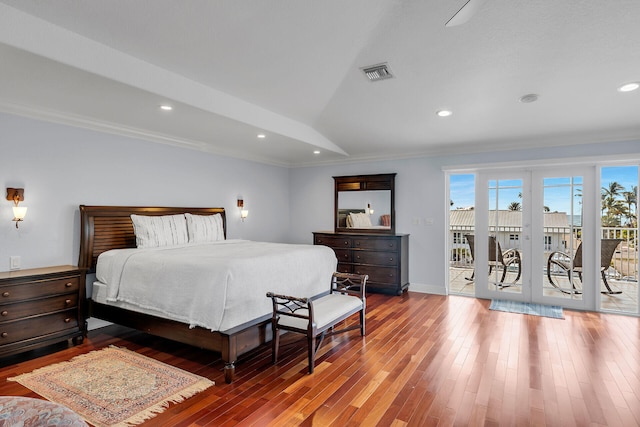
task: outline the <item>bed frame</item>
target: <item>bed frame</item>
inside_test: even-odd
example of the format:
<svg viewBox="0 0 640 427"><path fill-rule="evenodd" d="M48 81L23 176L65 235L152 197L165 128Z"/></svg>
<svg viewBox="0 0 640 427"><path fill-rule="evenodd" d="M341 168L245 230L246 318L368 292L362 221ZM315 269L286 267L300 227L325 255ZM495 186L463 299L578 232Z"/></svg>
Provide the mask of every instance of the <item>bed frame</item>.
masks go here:
<svg viewBox="0 0 640 427"><path fill-rule="evenodd" d="M271 325L271 314L257 318L240 326L224 331L212 331L198 327L190 329L188 324L136 312L95 302L89 297L88 304L90 316L139 330L154 335L220 353L225 364L224 373L226 382L231 383L235 373L235 364L239 356L250 351L271 340L272 336ZM86 274L94 273L98 256L103 252L112 249L136 248L136 241L130 214L146 215L167 215L185 213L204 215L221 214L226 237L226 220L224 208L139 207L121 206L92 206L80 205L81 235L78 267Z"/></svg>

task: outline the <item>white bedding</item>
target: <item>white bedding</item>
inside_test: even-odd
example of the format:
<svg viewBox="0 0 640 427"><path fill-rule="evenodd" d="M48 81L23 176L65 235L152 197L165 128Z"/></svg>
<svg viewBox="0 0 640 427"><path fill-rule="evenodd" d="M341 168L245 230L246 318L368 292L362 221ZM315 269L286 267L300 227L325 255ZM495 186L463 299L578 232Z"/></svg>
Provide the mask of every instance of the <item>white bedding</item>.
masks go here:
<svg viewBox="0 0 640 427"><path fill-rule="evenodd" d="M337 266L337 261L333 250L325 246L282 244L236 240L226 240L212 243L141 249L124 249L108 251L99 256L96 271L96 279L105 286L99 287L107 302L162 315L171 319L217 331L224 331L270 313L272 309L271 302L264 294L269 291L291 295L311 297L325 292L329 289L331 277Z"/></svg>

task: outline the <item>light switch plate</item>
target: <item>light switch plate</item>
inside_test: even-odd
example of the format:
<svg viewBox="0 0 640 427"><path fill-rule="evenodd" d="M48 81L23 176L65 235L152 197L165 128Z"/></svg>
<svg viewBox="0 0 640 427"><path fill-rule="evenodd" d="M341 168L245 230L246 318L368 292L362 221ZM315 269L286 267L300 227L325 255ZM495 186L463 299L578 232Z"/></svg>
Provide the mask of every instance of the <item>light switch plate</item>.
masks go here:
<svg viewBox="0 0 640 427"><path fill-rule="evenodd" d="M19 256L10 256L10 270L16 270L20 269L21 263L21 257Z"/></svg>

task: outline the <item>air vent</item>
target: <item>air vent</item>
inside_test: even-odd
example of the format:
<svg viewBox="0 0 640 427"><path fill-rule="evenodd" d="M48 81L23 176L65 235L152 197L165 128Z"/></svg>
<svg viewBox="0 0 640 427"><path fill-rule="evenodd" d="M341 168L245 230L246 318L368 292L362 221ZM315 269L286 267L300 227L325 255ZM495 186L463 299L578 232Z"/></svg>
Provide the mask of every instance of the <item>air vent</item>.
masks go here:
<svg viewBox="0 0 640 427"><path fill-rule="evenodd" d="M383 63L374 65L361 68L362 70L370 81L375 81L387 79L394 77L389 68L387 63Z"/></svg>

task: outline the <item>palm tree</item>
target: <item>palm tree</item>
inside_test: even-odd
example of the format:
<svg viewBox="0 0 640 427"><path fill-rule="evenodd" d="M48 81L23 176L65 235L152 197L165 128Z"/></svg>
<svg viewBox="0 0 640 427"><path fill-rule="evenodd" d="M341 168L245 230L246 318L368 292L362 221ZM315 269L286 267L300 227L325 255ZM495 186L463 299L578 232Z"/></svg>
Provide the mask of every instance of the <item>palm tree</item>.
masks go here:
<svg viewBox="0 0 640 427"><path fill-rule="evenodd" d="M633 224L636 217L636 211L635 207L637 206L637 186L633 186L631 191L625 191L622 193L623 199L627 209L627 216L629 224Z"/></svg>
<svg viewBox="0 0 640 427"><path fill-rule="evenodd" d="M507 209L510 211L520 211L521 209L521 204L518 202L512 202L508 205Z"/></svg>
<svg viewBox="0 0 640 427"><path fill-rule="evenodd" d="M602 199L602 214L603 218L606 217L603 221L610 225L614 222L615 216L620 214L620 207L621 201L617 199L624 187L616 181L613 181L608 184L608 187L602 187L601 195ZM605 216L605 211L607 212Z"/></svg>

